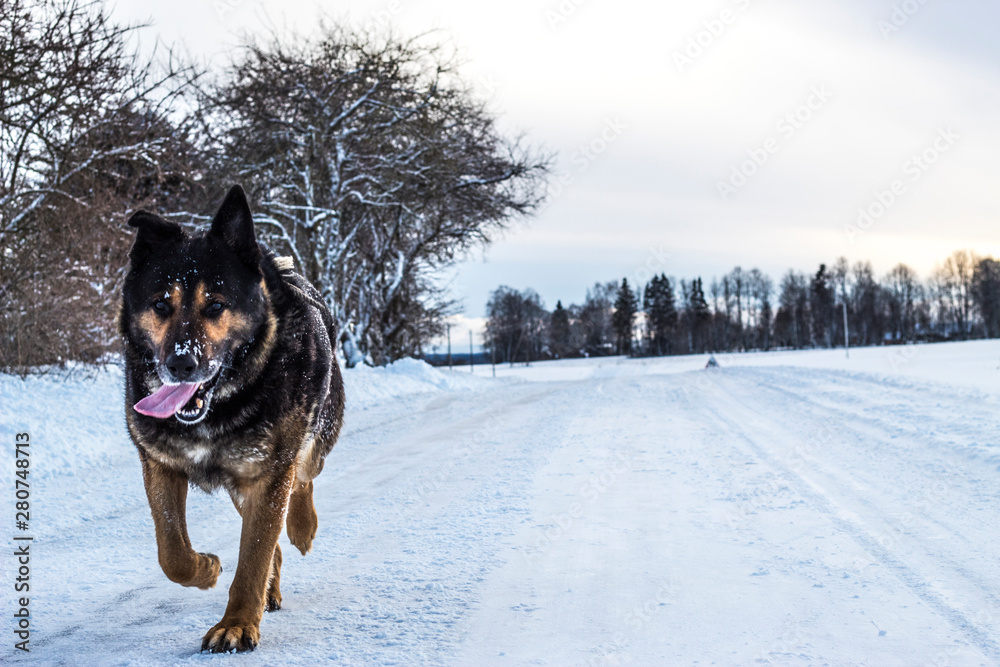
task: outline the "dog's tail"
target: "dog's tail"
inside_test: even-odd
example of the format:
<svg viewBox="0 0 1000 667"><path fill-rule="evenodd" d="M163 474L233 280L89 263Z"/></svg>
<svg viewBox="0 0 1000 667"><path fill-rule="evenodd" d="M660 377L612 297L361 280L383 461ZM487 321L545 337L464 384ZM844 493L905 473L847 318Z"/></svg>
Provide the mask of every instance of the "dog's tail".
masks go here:
<svg viewBox="0 0 1000 667"><path fill-rule="evenodd" d="M294 271L294 259L290 256L272 256L271 260L281 275L284 283L304 301L318 310L331 338L335 345L335 335L336 327L330 309L323 301L321 294L302 276Z"/></svg>
<svg viewBox="0 0 1000 667"><path fill-rule="evenodd" d="M279 257L274 257L273 260L275 266L279 272L285 273L294 270L294 259L290 256L281 256Z"/></svg>

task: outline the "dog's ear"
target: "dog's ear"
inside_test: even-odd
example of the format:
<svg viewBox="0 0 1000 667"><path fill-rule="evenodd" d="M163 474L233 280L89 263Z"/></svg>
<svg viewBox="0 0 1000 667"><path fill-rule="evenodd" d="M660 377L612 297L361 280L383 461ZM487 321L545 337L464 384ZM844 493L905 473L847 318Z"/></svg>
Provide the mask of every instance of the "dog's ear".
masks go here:
<svg viewBox="0 0 1000 667"><path fill-rule="evenodd" d="M172 241L184 239L184 231L178 224L164 219L144 210L138 210L128 219L128 224L138 229L129 257L133 266L138 265L152 253L157 246Z"/></svg>
<svg viewBox="0 0 1000 667"><path fill-rule="evenodd" d="M211 224L210 234L224 241L246 265L258 268L262 256L255 235L251 212L244 190L238 184L231 188Z"/></svg>

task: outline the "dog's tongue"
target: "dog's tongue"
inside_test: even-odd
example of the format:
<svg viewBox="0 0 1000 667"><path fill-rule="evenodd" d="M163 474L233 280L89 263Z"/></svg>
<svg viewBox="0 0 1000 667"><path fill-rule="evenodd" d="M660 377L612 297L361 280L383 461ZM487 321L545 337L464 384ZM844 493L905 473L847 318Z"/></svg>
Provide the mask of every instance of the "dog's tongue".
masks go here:
<svg viewBox="0 0 1000 667"><path fill-rule="evenodd" d="M141 414L161 419L168 418L172 416L191 399L198 389L201 383L184 383L175 385L164 385L154 393L135 404L134 409Z"/></svg>

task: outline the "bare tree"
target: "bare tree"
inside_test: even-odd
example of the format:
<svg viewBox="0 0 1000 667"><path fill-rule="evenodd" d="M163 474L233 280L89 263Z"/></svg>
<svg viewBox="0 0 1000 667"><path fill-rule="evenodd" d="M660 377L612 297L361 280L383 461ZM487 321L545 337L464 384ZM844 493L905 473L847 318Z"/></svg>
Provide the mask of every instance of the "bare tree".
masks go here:
<svg viewBox="0 0 1000 667"><path fill-rule="evenodd" d="M730 290L730 295L735 306L734 335L736 338L736 349L741 351L746 349L746 343L744 333L745 324L744 315L747 281L747 277L741 267L737 266L733 270L727 277Z"/></svg>
<svg viewBox="0 0 1000 667"><path fill-rule="evenodd" d="M905 264L899 264L891 270L885 279L888 302L890 330L894 339L906 342L914 340L916 335L918 303L922 298L923 290L916 272Z"/></svg>
<svg viewBox="0 0 1000 667"><path fill-rule="evenodd" d="M780 287L779 304L779 309L775 319L775 335L778 345L799 348L806 347L810 342L809 281L804 274L789 270L782 279Z"/></svg>
<svg viewBox="0 0 1000 667"><path fill-rule="evenodd" d="M529 289L521 292L505 286L500 286L492 293L487 306L486 346L491 349L493 358L501 362L529 361L539 359L543 354L549 317L537 293Z"/></svg>
<svg viewBox="0 0 1000 667"><path fill-rule="evenodd" d="M198 73L172 56L141 58L128 41L138 26L114 24L102 3L73 0L0 0L0 366L12 367L63 362L68 359L94 360L113 347L114 290L125 262L128 237L121 229L121 217L132 206L194 188L190 168L193 155L184 132L170 117L172 105Z"/></svg>
<svg viewBox="0 0 1000 667"><path fill-rule="evenodd" d="M771 301L774 288L771 278L755 267L750 274L750 291L752 300L753 346L756 349L766 350L770 348L771 342L771 331L773 315Z"/></svg>
<svg viewBox="0 0 1000 667"><path fill-rule="evenodd" d="M331 305L349 366L366 359L379 364L404 350L399 337L414 335L441 311L427 287L430 274L505 228L513 217L531 214L543 198L547 160L498 132L493 117L456 76L456 64L443 47L424 38L402 41L388 35L323 25L317 38L272 36L268 42L249 41L220 85L210 92L211 121L234 165L265 215L257 218L274 244L293 257Z"/></svg>
<svg viewBox="0 0 1000 667"><path fill-rule="evenodd" d="M836 307L837 312L834 318L834 329L836 333L836 344L844 344L846 348L850 343L850 313L851 305L849 295L849 287L850 273L848 260L842 256L837 259L832 270L832 279L839 301Z"/></svg>
<svg viewBox="0 0 1000 667"><path fill-rule="evenodd" d="M612 319L613 307L619 285L615 280L607 283L597 283L587 291L585 301L580 310L578 321L583 348L588 355L608 355L614 352Z"/></svg>
<svg viewBox="0 0 1000 667"><path fill-rule="evenodd" d="M113 23L102 3L73 0L0 0L0 33L6 37L0 47L4 57L0 60L0 217L0 245L12 234L24 233L24 226L31 224L31 214L54 198L70 199L84 206L88 203L64 187L78 174L97 169L111 159L140 159L155 168L160 150L171 146L169 137L157 136L154 130L174 99L196 75L195 70L168 56L165 67L157 67L158 59L143 60L129 47L128 38L138 27ZM118 128L122 123L138 131L144 119L149 132L134 132L124 141L106 141L109 136L124 138Z"/></svg>
<svg viewBox="0 0 1000 667"><path fill-rule="evenodd" d="M1000 263L991 258L982 258L976 264L974 272L972 293L976 307L981 319L984 335L989 338L995 338L1000 337Z"/></svg>
<svg viewBox="0 0 1000 667"><path fill-rule="evenodd" d="M960 250L955 252L941 266L935 269L932 279L945 316L959 338L964 339L968 337L971 331L971 321L973 302L972 292L975 267L978 259L969 250Z"/></svg>

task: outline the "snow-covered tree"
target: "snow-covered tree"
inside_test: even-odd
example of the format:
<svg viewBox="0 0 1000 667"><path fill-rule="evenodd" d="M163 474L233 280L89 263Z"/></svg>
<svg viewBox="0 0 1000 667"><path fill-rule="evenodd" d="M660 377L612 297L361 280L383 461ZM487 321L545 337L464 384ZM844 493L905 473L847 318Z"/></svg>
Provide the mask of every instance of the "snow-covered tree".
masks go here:
<svg viewBox="0 0 1000 667"><path fill-rule="evenodd" d="M126 213L138 205L187 207L198 194L196 174L199 157L173 104L197 77L197 71L167 54L141 57L132 40L139 26L115 24L105 4L80 0L0 0L0 367L24 368L70 360L94 360L117 346L112 323L117 303L116 285L122 275L131 235L122 228Z"/></svg>
<svg viewBox="0 0 1000 667"><path fill-rule="evenodd" d="M321 25L317 37L273 36L267 41L249 41L212 95L212 124L219 129L225 152L263 213L256 221L280 252L289 253L331 306L349 366L366 359L379 364L405 353L418 352L422 336L440 322L441 308L432 275L475 246L487 242L515 217L531 214L543 198L547 160L497 130L494 118L457 76L456 64L443 47L423 39L401 40L382 33Z"/></svg>

